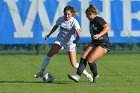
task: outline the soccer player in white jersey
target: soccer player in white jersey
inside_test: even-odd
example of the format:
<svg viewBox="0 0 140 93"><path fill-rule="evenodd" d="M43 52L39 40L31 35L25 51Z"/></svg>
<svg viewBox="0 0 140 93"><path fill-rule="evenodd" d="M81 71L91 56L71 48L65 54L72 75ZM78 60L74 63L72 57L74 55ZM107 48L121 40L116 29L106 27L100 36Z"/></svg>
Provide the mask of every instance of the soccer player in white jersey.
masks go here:
<svg viewBox="0 0 140 93"><path fill-rule="evenodd" d="M36 74L34 76L35 78L42 77L43 73L44 72L46 68L49 63L50 59L53 55L57 53L63 48L65 48L69 57L71 64L74 68L78 68L79 64L77 63L76 56L76 44L78 41L80 37L80 26L78 22L73 16L76 16L77 14L77 13L74 8L73 6L66 6L64 9L64 16L58 18L55 25L54 26L48 35L45 36L46 41L54 31L55 32L58 27L59 27L59 34L58 34L54 44L52 46L45 57L42 63L42 65L40 71ZM93 80L92 76L85 70L83 72L90 82L94 81ZM76 37L75 35L76 32Z"/></svg>

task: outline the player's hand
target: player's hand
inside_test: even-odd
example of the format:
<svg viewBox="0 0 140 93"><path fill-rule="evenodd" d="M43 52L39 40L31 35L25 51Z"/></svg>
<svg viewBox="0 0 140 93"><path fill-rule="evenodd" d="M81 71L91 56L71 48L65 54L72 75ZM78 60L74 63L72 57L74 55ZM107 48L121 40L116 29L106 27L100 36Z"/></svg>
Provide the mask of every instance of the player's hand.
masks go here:
<svg viewBox="0 0 140 93"><path fill-rule="evenodd" d="M49 36L50 35L46 35L45 38L45 40L48 40Z"/></svg>
<svg viewBox="0 0 140 93"><path fill-rule="evenodd" d="M79 41L75 40L72 42L76 44L76 43Z"/></svg>
<svg viewBox="0 0 140 93"><path fill-rule="evenodd" d="M99 36L101 35L97 34L92 37L95 39L99 39L101 37Z"/></svg>

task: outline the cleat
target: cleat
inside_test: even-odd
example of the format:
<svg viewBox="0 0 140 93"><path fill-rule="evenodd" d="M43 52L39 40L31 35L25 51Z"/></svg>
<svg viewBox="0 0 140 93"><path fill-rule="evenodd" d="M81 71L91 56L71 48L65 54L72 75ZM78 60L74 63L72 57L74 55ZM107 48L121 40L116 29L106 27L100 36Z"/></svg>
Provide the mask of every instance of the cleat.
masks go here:
<svg viewBox="0 0 140 93"><path fill-rule="evenodd" d="M74 80L72 81L78 82L80 80L80 76L78 75L72 75L72 77L69 73L68 75L69 79Z"/></svg>
<svg viewBox="0 0 140 93"><path fill-rule="evenodd" d="M33 76L36 78L41 77L43 76L43 72L39 71L41 72L39 72Z"/></svg>
<svg viewBox="0 0 140 93"><path fill-rule="evenodd" d="M91 74L88 74L86 77L88 78L89 82L93 83L91 82L93 82L93 78Z"/></svg>
<svg viewBox="0 0 140 93"><path fill-rule="evenodd" d="M99 76L98 74L95 78L94 76L93 83L95 83L99 80Z"/></svg>

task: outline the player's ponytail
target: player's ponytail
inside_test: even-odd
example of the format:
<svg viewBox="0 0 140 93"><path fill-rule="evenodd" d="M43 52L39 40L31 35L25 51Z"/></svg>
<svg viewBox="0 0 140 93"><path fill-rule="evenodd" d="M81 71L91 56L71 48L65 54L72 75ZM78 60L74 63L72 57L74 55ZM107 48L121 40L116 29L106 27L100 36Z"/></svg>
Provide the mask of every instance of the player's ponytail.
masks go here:
<svg viewBox="0 0 140 93"><path fill-rule="evenodd" d="M99 12L98 10L95 6L91 4L86 10L85 13L87 14L88 12L88 14L92 13L96 15L100 13Z"/></svg>

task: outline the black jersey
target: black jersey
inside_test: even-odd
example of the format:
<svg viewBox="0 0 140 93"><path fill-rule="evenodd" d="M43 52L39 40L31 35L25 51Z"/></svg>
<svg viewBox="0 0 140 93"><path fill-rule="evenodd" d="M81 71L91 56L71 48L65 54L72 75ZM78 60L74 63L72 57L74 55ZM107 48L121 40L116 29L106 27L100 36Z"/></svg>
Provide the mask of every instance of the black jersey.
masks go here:
<svg viewBox="0 0 140 93"><path fill-rule="evenodd" d="M90 22L90 32L92 40L92 41L94 44L98 43L96 44L105 43L109 43L108 33L105 34L98 39L94 39L93 36L93 35L98 34L103 30L103 26L107 23L106 22L102 17L97 16L91 21Z"/></svg>

